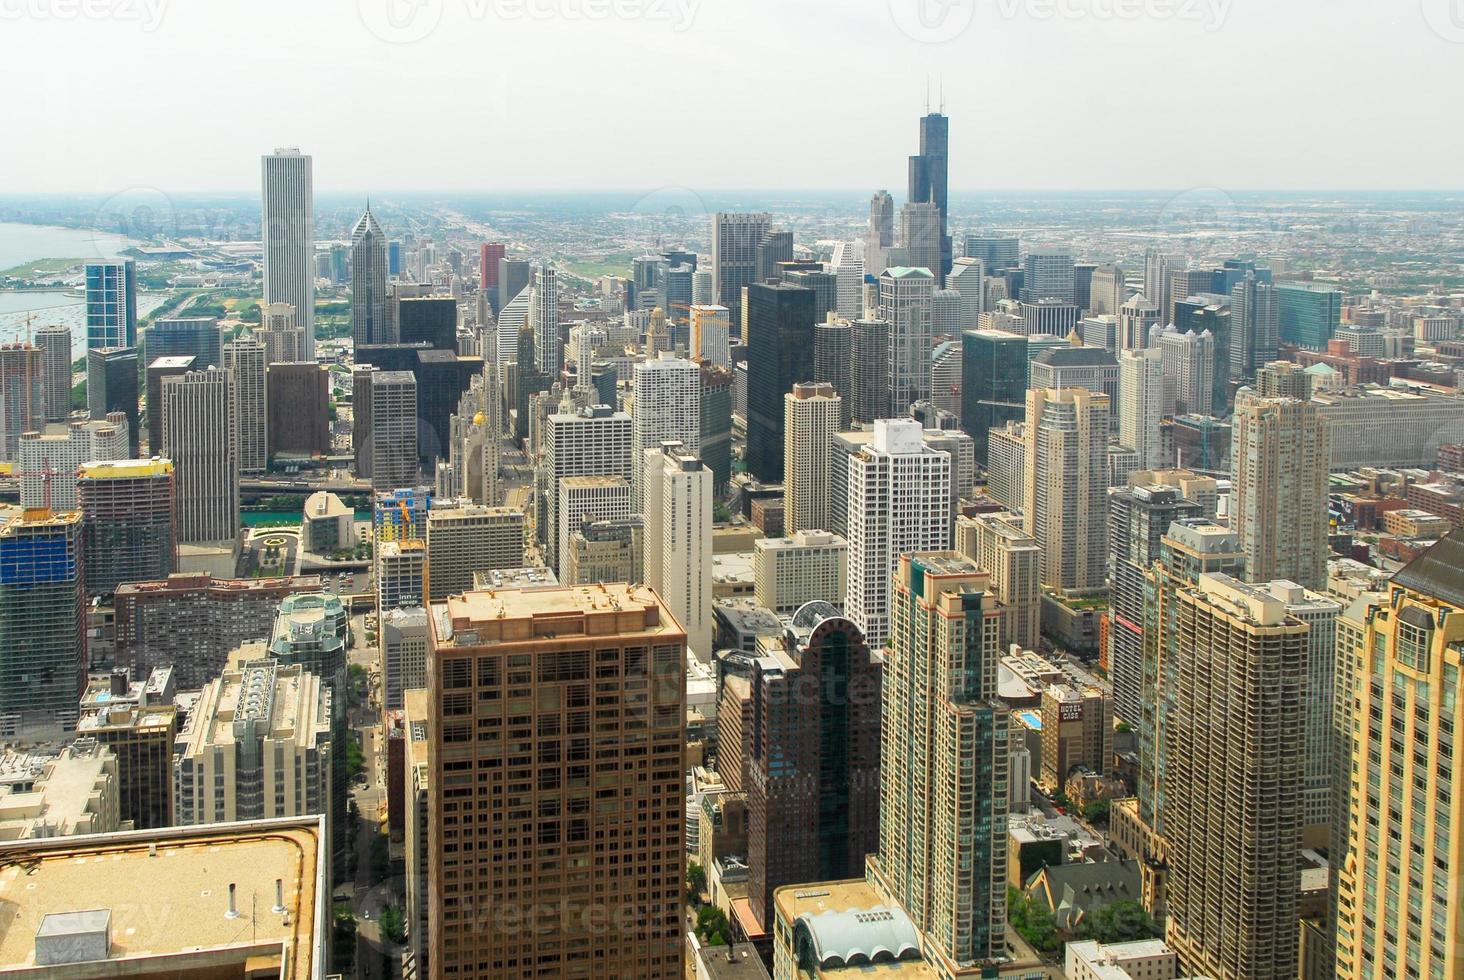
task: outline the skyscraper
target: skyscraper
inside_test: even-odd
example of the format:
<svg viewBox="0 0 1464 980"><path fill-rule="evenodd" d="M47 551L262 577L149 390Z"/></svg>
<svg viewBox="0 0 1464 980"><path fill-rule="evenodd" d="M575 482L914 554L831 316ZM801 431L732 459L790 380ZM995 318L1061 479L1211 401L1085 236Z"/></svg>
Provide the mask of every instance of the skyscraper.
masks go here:
<svg viewBox="0 0 1464 980"><path fill-rule="evenodd" d="M190 356L195 358L194 366L196 370L223 366L222 357L223 331L216 317L160 317L144 332L143 345L149 364L161 357Z"/></svg>
<svg viewBox="0 0 1464 980"><path fill-rule="evenodd" d="M1009 708L997 700L997 623L984 572L954 552L920 553L902 554L892 580L892 604L898 607L884 678L879 851L868 859L868 877L877 890L902 908L922 936L921 952L941 976L954 976L958 967L995 959L1005 953Z"/></svg>
<svg viewBox="0 0 1464 980"><path fill-rule="evenodd" d="M21 435L16 468L20 485L20 502L23 509L38 508L69 510L77 507L76 488L78 466L90 461L122 460L129 458L129 438L125 414L113 413L106 418L88 421L74 420L65 426L56 426L60 431L31 431Z"/></svg>
<svg viewBox="0 0 1464 980"><path fill-rule="evenodd" d="M87 668L86 597L81 551L81 512L53 512L41 509L14 516L0 528L0 732L12 737L33 725L73 727Z"/></svg>
<svg viewBox="0 0 1464 980"><path fill-rule="evenodd" d="M1311 589L1325 588L1328 547L1328 476L1330 461L1330 441L1327 421L1318 415L1315 403L1289 398L1264 398L1242 388L1232 422L1232 462L1233 500L1230 518L1240 537L1251 581L1265 582L1282 577Z"/></svg>
<svg viewBox="0 0 1464 980"><path fill-rule="evenodd" d="M452 296L426 295L396 298L396 339L391 342L403 344L426 343L431 349L455 351L458 319L458 303Z"/></svg>
<svg viewBox="0 0 1464 980"><path fill-rule="evenodd" d="M1201 504L1185 499L1176 486L1125 486L1108 495L1108 572L1110 585L1109 664L1115 715L1138 729L1142 722L1145 588L1145 577L1153 562L1160 558L1162 540L1174 521L1203 516Z"/></svg>
<svg viewBox="0 0 1464 980"><path fill-rule="evenodd" d="M1013 236L965 235L963 248L964 256L980 260L986 273L993 275L1003 270L1018 267L1020 263L1020 239Z"/></svg>
<svg viewBox="0 0 1464 980"><path fill-rule="evenodd" d="M1345 705L1351 723L1337 728L1340 736L1337 791L1345 797L1339 810L1338 899L1336 906L1336 977L1381 979L1399 976L1456 977L1464 970L1464 950L1458 940L1458 912L1464 905L1464 882L1457 860L1462 825L1453 802L1464 796L1464 767L1457 761L1464 749L1456 699L1464 647L1464 595L1458 571L1464 567L1464 542L1455 531L1416 558L1393 577L1384 600L1364 612L1361 642L1344 652L1339 629L1339 672L1338 705Z"/></svg>
<svg viewBox="0 0 1464 980"><path fill-rule="evenodd" d="M231 438L235 439L235 456L241 473L262 474L268 467L269 458L268 435L267 360L264 345L255 339L240 338L228 343L224 346L223 367L231 373L230 404ZM297 411L308 411L309 405L291 406Z"/></svg>
<svg viewBox="0 0 1464 980"><path fill-rule="evenodd" d="M1161 353L1164 375L1173 381L1175 393L1175 414L1212 415L1213 397L1213 377L1216 352L1214 338L1208 331L1203 333L1180 333L1171 325L1159 337L1158 347Z"/></svg>
<svg viewBox="0 0 1464 980"><path fill-rule="evenodd" d="M1165 751L1162 808L1168 867L1166 939L1190 972L1218 977L1290 979L1297 976L1299 864L1303 816L1304 738L1297 729L1303 710L1309 626L1287 613L1283 602L1226 574L1204 574L1192 585L1164 585L1159 591L1160 619L1174 648L1164 667L1172 716L1164 728Z"/></svg>
<svg viewBox="0 0 1464 980"><path fill-rule="evenodd" d="M20 439L25 432L43 429L45 424L44 367L42 351L27 343L0 344L0 460L14 462L17 458Z"/></svg>
<svg viewBox="0 0 1464 980"><path fill-rule="evenodd" d="M534 334L536 365L540 375L552 381L558 379L563 366L563 350L559 330L557 271L545 261L534 265L531 299L528 321Z"/></svg>
<svg viewBox="0 0 1464 980"><path fill-rule="evenodd" d="M36 344L42 352L42 365L44 376L44 399L46 420L52 422L64 421L70 413L72 379L71 332L68 327L53 324L44 326L35 333Z"/></svg>
<svg viewBox="0 0 1464 980"><path fill-rule="evenodd" d="M536 521L547 564L551 568L562 567L558 551L561 522L558 510L560 481L570 476L619 476L633 483L632 471L637 460L632 453L632 418L605 405L598 405L573 413L557 413L550 415L545 428L543 452L544 521Z"/></svg>
<svg viewBox="0 0 1464 980"><path fill-rule="evenodd" d="M923 268L889 267L879 277L879 318L890 323L889 386L891 394L887 417L899 417L905 415L910 404L931 398L930 354L934 345L931 324L931 305L935 282L932 272Z"/></svg>
<svg viewBox="0 0 1464 980"><path fill-rule="evenodd" d="M797 383L814 378L814 291L777 282L776 284L752 284L748 289L748 396L746 461L749 472L765 482L778 483L783 477L784 422L782 397Z"/></svg>
<svg viewBox="0 0 1464 980"><path fill-rule="evenodd" d="M139 410L139 383L138 354L136 348L92 348L87 351L87 392L88 412L93 419L104 418L112 412L122 412L127 416L129 433L129 456L136 458L139 454L141 426Z"/></svg>
<svg viewBox="0 0 1464 980"><path fill-rule="evenodd" d="M429 961L434 974L509 976L526 964L551 973L681 980L683 974L685 700L683 678L687 636L652 589L624 584L467 592L431 609L428 731L433 747L429 795ZM526 756L505 769L501 739L477 734L476 705L509 704L526 687ZM593 773L612 766L637 769L638 778L623 785L617 809L594 803ZM533 786L533 807L520 806L509 793L510 777ZM485 773L485 780L453 788L459 770ZM450 807L474 813L472 822Z"/></svg>
<svg viewBox="0 0 1464 980"><path fill-rule="evenodd" d="M963 257L955 261L946 282L947 288L955 291L960 296L960 331L978 328L981 314L984 310L985 269L980 259L967 257Z"/></svg>
<svg viewBox="0 0 1464 980"><path fill-rule="evenodd" d="M1118 404L1120 412L1119 427L1120 443L1135 451L1139 470L1159 469L1164 463L1161 423L1165 398L1165 372L1162 352L1146 348L1121 352L1119 361L1120 385Z"/></svg>
<svg viewBox="0 0 1464 980"><path fill-rule="evenodd" d="M1342 291L1323 283L1301 282L1278 282L1276 286L1279 340L1283 342L1314 350L1325 350L1329 341L1340 324L1344 295Z"/></svg>
<svg viewBox="0 0 1464 980"><path fill-rule="evenodd" d="M907 201L934 205L937 213L935 246L937 250L937 264L929 269L942 284L952 267L952 245L948 230L949 119L941 112L931 112L921 118L919 126L919 154L909 157ZM912 258L910 264L921 265Z"/></svg>
<svg viewBox="0 0 1464 980"><path fill-rule="evenodd" d="M900 239L901 265L930 271L937 285L943 281L943 274L937 270L942 261L941 211L935 204L922 201L910 201L902 207L900 215Z"/></svg>
<svg viewBox="0 0 1464 980"><path fill-rule="evenodd" d="M427 512L427 589L429 602L442 602L448 595L469 591L473 586L475 573L522 567L525 563L525 514L518 508L489 506L460 501L457 506L437 504Z"/></svg>
<svg viewBox="0 0 1464 980"><path fill-rule="evenodd" d="M742 323L742 289L756 281L758 247L771 226L771 217L766 213L745 214L717 212L713 218L712 239L712 265L716 302L730 311L731 323Z"/></svg>
<svg viewBox="0 0 1464 980"><path fill-rule="evenodd" d="M692 305L689 312L690 328L690 350L693 360L730 369L730 323L729 312L725 307Z"/></svg>
<svg viewBox="0 0 1464 980"><path fill-rule="evenodd" d="M326 365L311 361L295 363L273 363L268 366L266 380L266 399L268 426L267 448L270 454L291 454L301 456L328 455L332 453L330 430L330 368Z"/></svg>
<svg viewBox="0 0 1464 980"><path fill-rule="evenodd" d="M264 304L283 302L295 306L298 327L302 327L307 359L314 359L315 349L314 308L315 250L313 204L312 159L295 148L278 148L274 154L262 156L262 200L261 223L264 251Z"/></svg>
<svg viewBox="0 0 1464 980"><path fill-rule="evenodd" d="M110 596L122 582L164 581L175 569L176 545L174 530L174 466L168 459L85 462L77 472L77 504L82 513L82 551L87 591L91 596Z"/></svg>
<svg viewBox="0 0 1464 980"><path fill-rule="evenodd" d="M949 453L926 447L920 422L912 419L882 419L874 422L872 440L847 460L847 535L850 545L845 610L872 646L883 646L890 631L891 574L902 554L946 549L950 542L951 513L949 498L953 464Z"/></svg>
<svg viewBox="0 0 1464 980"><path fill-rule="evenodd" d="M850 414L853 422L868 425L881 418L889 418L890 394L890 344L891 324L884 319L857 319L850 324Z"/></svg>
<svg viewBox="0 0 1464 980"><path fill-rule="evenodd" d="M847 430L851 423L852 388L851 384L852 360L852 329L848 320L831 320L816 324L814 336L814 371L813 380L831 385L835 393L841 397L841 412L840 431Z"/></svg>
<svg viewBox="0 0 1464 980"><path fill-rule="evenodd" d="M286 303L265 305L261 310L262 322L253 332L253 336L265 344L268 363L294 363L307 361L302 328L297 325L294 307ZM314 361L313 354L308 360Z"/></svg>
<svg viewBox="0 0 1464 980"><path fill-rule="evenodd" d="M768 229L763 235L757 246L754 273L754 282L767 282L780 280L781 276L779 269L780 264L793 259L794 240L792 231L776 229Z"/></svg>
<svg viewBox="0 0 1464 980"><path fill-rule="evenodd" d="M1075 302L1075 262L1071 253L1053 249L1032 249L1026 257L1021 298L1025 302L1035 303L1048 299L1070 304Z"/></svg>
<svg viewBox="0 0 1464 980"><path fill-rule="evenodd" d="M658 358L636 364L634 371L634 387L632 458L639 472L633 476L632 513L645 513L645 471L639 464L646 450L658 448L663 441L670 440L682 443L693 456L698 452L700 436L700 398L701 374L699 365L664 351Z"/></svg>
<svg viewBox="0 0 1464 980"><path fill-rule="evenodd" d="M1025 529L1043 548L1042 583L1049 588L1066 591L1100 588L1105 580L1106 542L1107 441L1110 422L1110 400L1106 395L1081 388L1035 389L1027 393L1026 428Z"/></svg>
<svg viewBox="0 0 1464 980"><path fill-rule="evenodd" d="M840 430L842 401L831 385L824 383L797 383L784 397L785 430L784 473L784 534L789 535L801 530L824 530L828 529L829 471L832 436Z"/></svg>
<svg viewBox="0 0 1464 980"><path fill-rule="evenodd" d="M1024 418L1029 366L1026 337L997 330L969 330L962 334L962 367L961 412L962 428L972 437L977 464L983 468L988 465L989 430Z"/></svg>
<svg viewBox="0 0 1464 980"><path fill-rule="evenodd" d="M1125 301L1118 310L1118 348L1123 351L1146 349L1150 346L1150 335L1153 328L1160 323L1161 318L1155 301L1137 294Z"/></svg>
<svg viewBox="0 0 1464 980"><path fill-rule="evenodd" d="M392 342L387 327L387 285L390 278L387 261L387 240L368 205L352 231L350 259L352 339L355 345L376 344Z"/></svg>
<svg viewBox="0 0 1464 980"><path fill-rule="evenodd" d="M645 578L686 631L688 648L705 664L712 660L712 476L710 470L685 445L669 440L645 450L641 457L644 468Z"/></svg>
<svg viewBox="0 0 1464 980"><path fill-rule="evenodd" d="M1231 377L1242 380L1251 380L1260 366L1275 360L1279 341L1279 308L1276 290L1266 281L1259 279L1253 274L1247 274L1245 278L1235 284L1231 292L1231 341L1229 353Z"/></svg>
<svg viewBox="0 0 1464 980"><path fill-rule="evenodd" d="M885 190L881 189L871 196L869 216L864 244L864 270L867 275L877 276L882 273L887 263L886 254L895 244L894 211L893 197Z"/></svg>
<svg viewBox="0 0 1464 980"><path fill-rule="evenodd" d="M1159 313L1161 319L1167 324L1172 301L1170 287L1172 271L1182 268L1185 262L1184 256L1165 253L1157 249L1151 248L1146 250L1145 259L1144 295Z"/></svg>
<svg viewBox="0 0 1464 980"><path fill-rule="evenodd" d="M836 313L848 321L863 315L864 263L861 244L852 240L836 243L831 264L836 278Z"/></svg>
<svg viewBox="0 0 1464 980"><path fill-rule="evenodd" d="M85 271L87 349L101 348L137 347L136 269L134 259L86 263Z"/></svg>
<svg viewBox="0 0 1464 980"><path fill-rule="evenodd" d="M748 890L752 911L767 932L773 932L773 891L786 885L862 877L865 859L879 844L881 662L854 624L827 601L812 601L799 608L779 642L762 648L752 664L749 693L753 716L761 722L756 731L745 731L737 752L746 762Z"/></svg>
<svg viewBox="0 0 1464 980"><path fill-rule="evenodd" d="M718 493L731 477L732 451L732 395L733 377L730 369L703 363L700 367L701 388L699 409L701 418L699 443L700 457L713 473L714 494Z"/></svg>
<svg viewBox="0 0 1464 980"><path fill-rule="evenodd" d="M163 450L175 465L174 518L177 541L188 544L232 541L237 531L239 510L239 464L231 424L231 373L211 368L206 371L192 371L166 380L162 387Z"/></svg>
<svg viewBox="0 0 1464 980"><path fill-rule="evenodd" d="M369 474L374 491L383 492L415 485L419 468L419 420L417 414L417 381L409 371L376 371L371 374L367 392L370 408L367 432L369 445L366 451L370 467Z"/></svg>

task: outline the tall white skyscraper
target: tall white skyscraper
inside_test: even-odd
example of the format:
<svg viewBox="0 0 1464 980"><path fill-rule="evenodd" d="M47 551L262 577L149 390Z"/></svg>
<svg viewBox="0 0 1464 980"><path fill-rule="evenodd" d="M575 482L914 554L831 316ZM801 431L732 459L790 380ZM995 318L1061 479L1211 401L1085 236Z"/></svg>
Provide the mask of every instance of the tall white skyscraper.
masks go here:
<svg viewBox="0 0 1464 980"><path fill-rule="evenodd" d="M715 305L693 305L690 309L690 349L694 360L731 369L730 347L730 312L726 307Z"/></svg>
<svg viewBox="0 0 1464 980"><path fill-rule="evenodd" d="M697 455L700 444L700 367L693 362L663 351L658 359L636 364L633 377L633 458L639 462L646 450L657 448L664 440L683 443L687 452ZM645 513L644 467L636 466L633 484L632 506L635 513Z"/></svg>
<svg viewBox="0 0 1464 980"><path fill-rule="evenodd" d="M1120 442L1135 451L1139 470L1160 469L1164 463L1160 423L1163 416L1165 383L1162 355L1160 351L1148 348L1120 353L1120 394L1119 398L1120 422Z"/></svg>
<svg viewBox="0 0 1464 980"><path fill-rule="evenodd" d="M644 556L646 580L686 630L688 648L702 663L710 662L712 655L712 472L684 444L669 440L645 451L642 457L644 474L646 543Z"/></svg>
<svg viewBox="0 0 1464 980"><path fill-rule="evenodd" d="M983 308L984 281L985 275L983 261L978 258L962 257L954 261L952 271L947 277L947 288L958 293L960 297L960 322L962 330L978 328Z"/></svg>
<svg viewBox="0 0 1464 980"><path fill-rule="evenodd" d="M240 471L244 473L263 473L268 467L267 351L260 339L240 338L225 344L223 350L223 365L231 374L231 436L236 442L235 453Z"/></svg>
<svg viewBox="0 0 1464 980"><path fill-rule="evenodd" d="M550 379L558 379L562 369L562 349L558 326L557 271L545 261L535 265L532 298L529 311L529 320L534 333L536 361L540 374Z"/></svg>
<svg viewBox="0 0 1464 980"><path fill-rule="evenodd" d="M584 409L576 413L558 413L549 416L545 430L540 481L542 485L544 518L539 524L539 537L545 548L546 563L552 568L560 568L558 545L560 537L559 486L564 479L574 476L620 476L632 481L639 457L633 457L631 449L632 423L630 416L603 405Z"/></svg>
<svg viewBox="0 0 1464 980"><path fill-rule="evenodd" d="M369 389L369 453L373 490L386 492L415 485L420 467L418 444L417 386L415 377L408 371L377 371L372 374Z"/></svg>
<svg viewBox="0 0 1464 980"><path fill-rule="evenodd" d="M932 294L931 316L933 337L958 338L962 329L962 307L963 299L960 292L953 289L936 289Z"/></svg>
<svg viewBox="0 0 1464 980"><path fill-rule="evenodd" d="M713 273L711 269L699 268L692 273L692 305L712 305L716 303L715 284Z"/></svg>
<svg viewBox="0 0 1464 980"><path fill-rule="evenodd" d="M864 314L864 262L861 242L847 241L835 244L831 265L836 275L836 312L842 319L860 319Z"/></svg>
<svg viewBox="0 0 1464 980"><path fill-rule="evenodd" d="M212 368L206 371L192 371L166 380L162 387L163 450L174 462L174 515L177 542L185 544L232 541L238 529L239 499L239 466L231 431L231 380L229 371Z"/></svg>
<svg viewBox="0 0 1464 980"><path fill-rule="evenodd" d="M355 346L393 342L387 326L388 262L388 244L385 236L368 206L352 231L350 258L352 335Z"/></svg>
<svg viewBox="0 0 1464 980"><path fill-rule="evenodd" d="M295 306L298 327L303 328L307 360L315 359L314 299L315 251L313 212L312 159L295 148L282 148L262 157L262 200L261 227L264 261L264 304L284 302Z"/></svg>
<svg viewBox="0 0 1464 980"><path fill-rule="evenodd" d="M803 530L827 530L829 526L830 469L832 437L840 428L843 400L828 383L798 383L784 397L784 533L789 535Z"/></svg>
<svg viewBox="0 0 1464 980"><path fill-rule="evenodd" d="M1026 425L1025 530L1043 549L1042 585L1061 590L1080 590L1102 587L1105 579L1107 552L1107 444L1110 425L1110 401L1107 395L1078 387L1058 389L1033 389L1027 393Z"/></svg>
<svg viewBox="0 0 1464 980"><path fill-rule="evenodd" d="M890 323L889 373L891 400L889 413L893 418L905 415L910 404L931 398L931 352L933 345L931 310L935 281L933 274L926 268L890 267L879 278L879 318Z"/></svg>
<svg viewBox="0 0 1464 980"><path fill-rule="evenodd" d="M871 647L883 645L890 634L890 577L902 554L948 549L951 529L950 491L953 464L949 452L933 450L925 444L922 424L914 419L883 419L874 421L873 436L867 444L848 458L847 480L849 563L845 611L863 632Z"/></svg>

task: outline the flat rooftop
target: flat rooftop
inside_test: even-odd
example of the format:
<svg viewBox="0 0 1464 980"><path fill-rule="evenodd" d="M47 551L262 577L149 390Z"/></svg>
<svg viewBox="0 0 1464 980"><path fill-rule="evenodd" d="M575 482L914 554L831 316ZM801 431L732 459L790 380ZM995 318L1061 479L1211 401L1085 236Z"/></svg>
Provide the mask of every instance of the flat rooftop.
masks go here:
<svg viewBox="0 0 1464 980"><path fill-rule="evenodd" d="M523 589L514 588L475 590L448 597L444 603L434 604L432 619L437 646L448 647L525 641L546 636L587 635L603 636L630 633L663 633L684 635L684 631L651 587L620 583Z"/></svg>
<svg viewBox="0 0 1464 980"><path fill-rule="evenodd" d="M39 976L90 976L135 973L171 974L210 970L226 975L243 975L245 962L262 971L273 959L283 980L305 980L322 971L317 958L323 942L324 906L317 906L323 884L323 818L309 817L34 841L0 846L0 971ZM105 910L111 912L110 966L36 967L34 942L46 915ZM229 884L236 885L236 918L227 916ZM283 883L283 911L275 912L276 878Z"/></svg>

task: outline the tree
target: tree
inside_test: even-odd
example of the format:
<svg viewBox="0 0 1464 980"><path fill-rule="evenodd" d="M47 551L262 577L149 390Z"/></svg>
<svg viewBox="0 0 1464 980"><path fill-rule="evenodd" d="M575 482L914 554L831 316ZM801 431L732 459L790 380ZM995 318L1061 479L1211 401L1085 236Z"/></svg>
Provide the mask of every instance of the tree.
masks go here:
<svg viewBox="0 0 1464 980"><path fill-rule="evenodd" d="M686 882L689 900L696 901L705 890L707 879L705 870L695 861L688 861L686 876Z"/></svg>
<svg viewBox="0 0 1464 980"><path fill-rule="evenodd" d="M1015 887L1008 886L1008 918L1013 927L1023 939L1037 951L1043 953L1055 953L1061 945L1051 912L1046 906L1032 900Z"/></svg>
<svg viewBox="0 0 1464 980"><path fill-rule="evenodd" d="M726 914L718 907L709 905L703 907L698 911L695 932L699 940L706 946L721 946L730 945L728 938L729 932Z"/></svg>
<svg viewBox="0 0 1464 980"><path fill-rule="evenodd" d="M1105 799L1091 801L1083 807L1083 818L1090 823L1099 824L1106 824L1109 819L1111 808L1111 802Z"/></svg>
<svg viewBox="0 0 1464 980"><path fill-rule="evenodd" d="M398 945L402 944L406 937L405 921L401 909L395 905L389 905L380 912L379 927L382 935L390 942Z"/></svg>
<svg viewBox="0 0 1464 980"><path fill-rule="evenodd" d="M1124 900L1105 905L1085 915L1078 926L1079 938L1106 944L1162 937L1162 930L1138 901Z"/></svg>

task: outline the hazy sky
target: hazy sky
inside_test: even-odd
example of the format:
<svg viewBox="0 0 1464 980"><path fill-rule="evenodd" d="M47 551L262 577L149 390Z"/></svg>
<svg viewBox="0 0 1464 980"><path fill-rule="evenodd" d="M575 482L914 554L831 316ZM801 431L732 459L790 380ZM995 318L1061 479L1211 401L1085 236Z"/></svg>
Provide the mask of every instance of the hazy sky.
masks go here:
<svg viewBox="0 0 1464 980"><path fill-rule="evenodd" d="M928 76L942 75L952 135L952 188L1458 188L1463 182L1464 0L0 0L0 66L11 94L1 118L0 189L7 191L256 190L260 152L295 144L314 156L317 192L413 189L888 187L901 192Z"/></svg>

